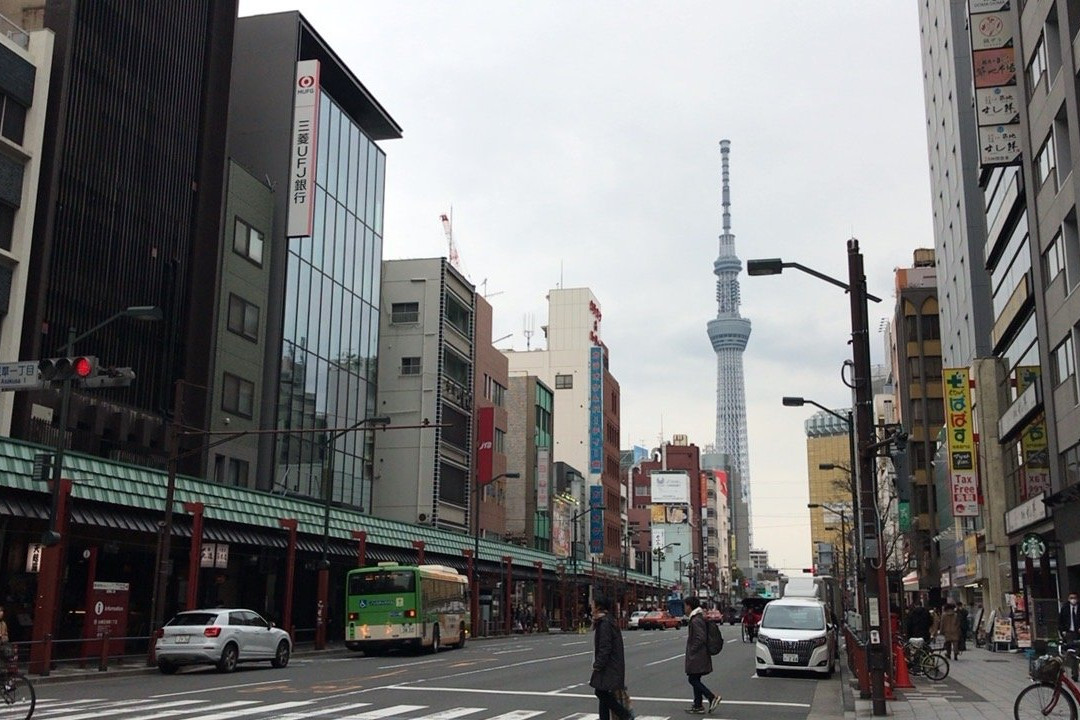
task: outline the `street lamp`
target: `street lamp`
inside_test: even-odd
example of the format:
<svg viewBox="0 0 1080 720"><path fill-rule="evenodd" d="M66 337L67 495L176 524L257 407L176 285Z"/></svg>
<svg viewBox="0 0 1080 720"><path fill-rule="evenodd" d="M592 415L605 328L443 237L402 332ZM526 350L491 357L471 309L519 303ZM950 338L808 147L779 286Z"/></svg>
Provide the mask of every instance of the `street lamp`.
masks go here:
<svg viewBox="0 0 1080 720"><path fill-rule="evenodd" d="M477 487L473 493L473 533L474 545L473 554L469 564L469 579L471 596L470 605L470 611L472 619L472 633L474 637L478 635L477 631L479 627L479 592L478 573L480 533L479 500L481 483L477 482ZM504 472L493 477L483 485L489 485L500 479L516 479L521 477L520 472Z"/></svg>
<svg viewBox="0 0 1080 720"><path fill-rule="evenodd" d="M329 591L329 560L328 553L330 512L332 503L334 444L338 439L351 432L367 426L385 426L391 424L391 418L384 416L365 418L345 428L332 433L326 436L324 451L327 458L323 472L323 496L324 504L322 540L320 561L318 566L317 587L317 604L315 650L325 649L326 635L326 619Z"/></svg>
<svg viewBox="0 0 1080 720"><path fill-rule="evenodd" d="M817 503L807 503L807 509L821 509L840 516L841 528L842 554L843 564L841 572L844 584L844 588L840 595L841 615L846 621L846 607L845 596L848 573L849 568L848 564L847 545L846 514L842 506L839 511L828 505Z"/></svg>
<svg viewBox="0 0 1080 720"><path fill-rule="evenodd" d="M848 293L851 328L853 383L855 398L853 423L857 446L856 476L862 501L858 504L861 550L865 565L866 583L866 626L869 630L867 661L870 681L873 714L880 717L887 714L884 680L889 664L890 633L885 565L875 511L876 481L874 470L875 448L879 446L872 439L872 393L867 300L882 301L867 292L863 259L857 238L847 240L848 279L846 283L796 263L789 263L777 258L747 261L747 273L752 276L780 274L785 268L793 268L842 288Z"/></svg>
<svg viewBox="0 0 1080 720"><path fill-rule="evenodd" d="M598 510L602 511L606 509L604 505L590 505L583 510L573 515L572 520L573 532L572 553L574 605L574 620L577 621L577 614L579 598L578 585L578 547L579 543L578 536L578 520L582 517L594 510Z"/></svg>

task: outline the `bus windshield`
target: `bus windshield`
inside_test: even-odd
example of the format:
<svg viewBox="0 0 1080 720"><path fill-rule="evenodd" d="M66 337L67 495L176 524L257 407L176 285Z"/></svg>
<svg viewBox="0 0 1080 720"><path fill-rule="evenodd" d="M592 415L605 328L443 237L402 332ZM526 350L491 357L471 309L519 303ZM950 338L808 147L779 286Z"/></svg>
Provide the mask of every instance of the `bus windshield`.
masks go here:
<svg viewBox="0 0 1080 720"><path fill-rule="evenodd" d="M348 595L368 595L398 593L411 593L415 591L415 573L411 571L380 571L352 574L349 578Z"/></svg>

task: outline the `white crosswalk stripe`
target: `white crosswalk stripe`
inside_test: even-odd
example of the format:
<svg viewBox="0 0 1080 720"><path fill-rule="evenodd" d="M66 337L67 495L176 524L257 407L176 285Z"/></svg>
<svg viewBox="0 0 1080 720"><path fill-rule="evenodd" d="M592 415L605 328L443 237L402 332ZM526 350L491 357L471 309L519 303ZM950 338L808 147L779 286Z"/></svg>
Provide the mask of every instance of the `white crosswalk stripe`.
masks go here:
<svg viewBox="0 0 1080 720"><path fill-rule="evenodd" d="M375 707L369 702L342 702L345 698L319 700L315 699L280 702L252 700L216 701L208 699L115 701L102 698L89 698L80 700L64 701L40 699L34 713L35 720L152 720L232 720L237 717L253 720L307 720L311 718L324 718L328 720L531 720L545 715L544 720L598 720L597 713L577 713L566 715L548 710L523 709L486 715L484 707L456 707L438 710L427 705L399 704ZM640 715L636 720L672 720L670 716Z"/></svg>

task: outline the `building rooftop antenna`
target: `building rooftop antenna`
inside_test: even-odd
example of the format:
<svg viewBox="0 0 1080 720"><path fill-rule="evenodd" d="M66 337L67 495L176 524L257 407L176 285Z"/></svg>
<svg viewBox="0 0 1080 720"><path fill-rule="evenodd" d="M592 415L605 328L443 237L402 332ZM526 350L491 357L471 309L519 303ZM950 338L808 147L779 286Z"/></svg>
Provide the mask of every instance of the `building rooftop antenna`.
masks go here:
<svg viewBox="0 0 1080 720"><path fill-rule="evenodd" d="M523 327L524 325L523 334L526 338L527 350L531 350L531 338L534 333L534 319L531 313L524 314Z"/></svg>

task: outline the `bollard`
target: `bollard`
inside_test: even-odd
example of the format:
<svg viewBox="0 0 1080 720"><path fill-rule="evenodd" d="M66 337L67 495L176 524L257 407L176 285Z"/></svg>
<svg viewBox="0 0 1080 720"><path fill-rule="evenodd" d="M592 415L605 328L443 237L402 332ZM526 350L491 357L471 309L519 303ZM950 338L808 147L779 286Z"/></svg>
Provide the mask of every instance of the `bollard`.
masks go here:
<svg viewBox="0 0 1080 720"><path fill-rule="evenodd" d="M101 672L107 671L108 667L108 655L110 634L107 630L100 636L101 640L101 648L98 671Z"/></svg>
<svg viewBox="0 0 1080 720"><path fill-rule="evenodd" d="M905 655L902 646L899 642L895 642L894 647L895 687L910 689L915 687L911 680Z"/></svg>

